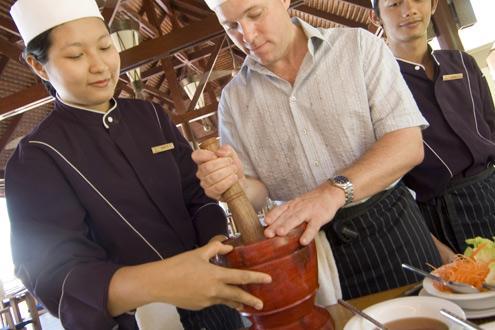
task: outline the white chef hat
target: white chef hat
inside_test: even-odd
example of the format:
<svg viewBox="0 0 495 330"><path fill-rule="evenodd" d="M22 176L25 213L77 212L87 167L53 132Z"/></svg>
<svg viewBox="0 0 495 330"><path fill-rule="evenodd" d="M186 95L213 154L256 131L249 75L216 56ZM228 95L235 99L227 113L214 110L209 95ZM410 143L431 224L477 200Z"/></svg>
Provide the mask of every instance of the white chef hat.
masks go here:
<svg viewBox="0 0 495 330"><path fill-rule="evenodd" d="M25 44L26 45L33 39L42 33L54 27L67 22L86 17L98 17L103 19L95 0L18 0L11 8L10 13L18 29Z"/></svg>
<svg viewBox="0 0 495 330"><path fill-rule="evenodd" d="M205 0L205 1L211 10L213 10L217 7L223 3L227 1L228 0Z"/></svg>

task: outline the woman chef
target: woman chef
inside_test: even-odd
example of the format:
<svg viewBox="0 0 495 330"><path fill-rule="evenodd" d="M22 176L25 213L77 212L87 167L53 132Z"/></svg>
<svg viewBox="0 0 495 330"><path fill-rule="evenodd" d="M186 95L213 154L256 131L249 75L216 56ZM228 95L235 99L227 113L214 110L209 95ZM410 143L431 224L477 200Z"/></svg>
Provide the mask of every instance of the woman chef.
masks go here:
<svg viewBox="0 0 495 330"><path fill-rule="evenodd" d="M151 302L164 302L177 305L185 329L234 329L242 326L237 312L230 308L240 308L244 304L262 308L262 301L237 288L235 284L270 282L270 276L263 274L222 268L209 263L211 256L228 253L233 248L215 241L226 232L226 222L222 209L204 194L195 176L196 168L190 157L190 146L159 106L149 102L112 98L119 77L120 59L94 0L19 0L12 7L11 14L26 45L25 58L35 73L56 91L54 110L35 130L24 138L8 163L6 171L6 192L11 228L13 255L17 276L68 329L137 329L132 310Z"/></svg>

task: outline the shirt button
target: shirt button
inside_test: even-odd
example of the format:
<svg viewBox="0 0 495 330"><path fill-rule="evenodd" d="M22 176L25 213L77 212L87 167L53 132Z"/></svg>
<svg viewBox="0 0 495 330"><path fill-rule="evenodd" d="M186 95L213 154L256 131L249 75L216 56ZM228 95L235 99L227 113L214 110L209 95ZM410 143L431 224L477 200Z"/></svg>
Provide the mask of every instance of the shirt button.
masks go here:
<svg viewBox="0 0 495 330"><path fill-rule="evenodd" d="M315 167L319 167L320 165L321 164L317 161L315 161L314 164Z"/></svg>
<svg viewBox="0 0 495 330"><path fill-rule="evenodd" d="M417 71L420 70L420 66L418 65L416 65L414 69Z"/></svg>
<svg viewBox="0 0 495 330"><path fill-rule="evenodd" d="M308 134L307 129L303 129L303 134L306 135Z"/></svg>
<svg viewBox="0 0 495 330"><path fill-rule="evenodd" d="M109 116L107 119L109 123L112 123L113 122L113 118Z"/></svg>
<svg viewBox="0 0 495 330"><path fill-rule="evenodd" d="M296 97L295 96L291 96L289 100L291 101L289 102L295 102L296 101Z"/></svg>

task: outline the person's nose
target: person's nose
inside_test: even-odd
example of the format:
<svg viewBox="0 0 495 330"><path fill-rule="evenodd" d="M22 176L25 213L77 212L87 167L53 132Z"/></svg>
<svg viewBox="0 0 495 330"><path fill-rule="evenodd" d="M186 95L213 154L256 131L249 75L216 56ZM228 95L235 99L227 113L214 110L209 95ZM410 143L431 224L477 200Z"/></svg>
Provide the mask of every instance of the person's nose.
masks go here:
<svg viewBox="0 0 495 330"><path fill-rule="evenodd" d="M105 62L102 57L98 54L94 54L90 56L89 71L92 73L99 73L104 72L107 68L107 66Z"/></svg>
<svg viewBox="0 0 495 330"><path fill-rule="evenodd" d="M402 15L402 16L406 18L414 16L418 14L417 8L416 7L413 2L415 1L413 0L404 0L401 7Z"/></svg>
<svg viewBox="0 0 495 330"><path fill-rule="evenodd" d="M256 31L255 24L251 22L239 22L239 33L241 33L243 40L244 43L250 46L252 46L253 45L256 38Z"/></svg>

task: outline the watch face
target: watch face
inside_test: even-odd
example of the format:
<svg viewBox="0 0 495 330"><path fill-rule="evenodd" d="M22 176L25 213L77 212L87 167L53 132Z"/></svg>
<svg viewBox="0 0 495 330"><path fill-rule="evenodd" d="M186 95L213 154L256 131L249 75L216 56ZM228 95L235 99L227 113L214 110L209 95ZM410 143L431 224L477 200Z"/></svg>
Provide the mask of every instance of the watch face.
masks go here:
<svg viewBox="0 0 495 330"><path fill-rule="evenodd" d="M342 176L338 175L340 176L335 176L333 179L334 182L338 184L345 184L349 182L348 178L344 177L346 176Z"/></svg>

